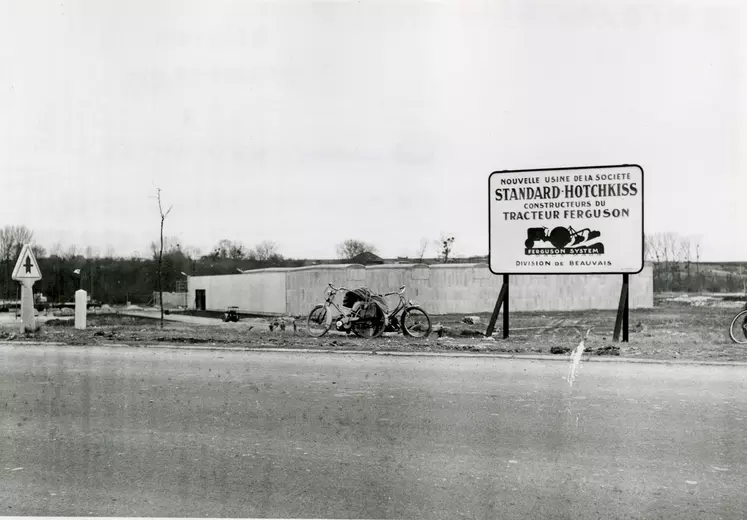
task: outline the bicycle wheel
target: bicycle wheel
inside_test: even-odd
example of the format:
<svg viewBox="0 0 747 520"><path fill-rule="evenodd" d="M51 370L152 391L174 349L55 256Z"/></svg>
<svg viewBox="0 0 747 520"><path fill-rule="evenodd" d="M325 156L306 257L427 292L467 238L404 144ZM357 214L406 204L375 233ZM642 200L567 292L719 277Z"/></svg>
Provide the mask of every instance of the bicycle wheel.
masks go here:
<svg viewBox="0 0 747 520"><path fill-rule="evenodd" d="M414 306L406 308L401 317L401 327L404 335L410 337L423 338L428 336L431 331L431 322L427 313L419 307Z"/></svg>
<svg viewBox="0 0 747 520"><path fill-rule="evenodd" d="M747 344L747 310L743 310L736 315L732 321L729 330L730 336L733 342L740 344Z"/></svg>
<svg viewBox="0 0 747 520"><path fill-rule="evenodd" d="M318 338L323 336L329 331L329 326L326 321L328 309L323 305L317 305L311 311L307 319L307 329L310 336Z"/></svg>
<svg viewBox="0 0 747 520"><path fill-rule="evenodd" d="M384 332L385 326L385 319L383 311L378 305L370 304L374 306L376 316L352 323L352 330L354 334L362 338L369 339L378 337Z"/></svg>

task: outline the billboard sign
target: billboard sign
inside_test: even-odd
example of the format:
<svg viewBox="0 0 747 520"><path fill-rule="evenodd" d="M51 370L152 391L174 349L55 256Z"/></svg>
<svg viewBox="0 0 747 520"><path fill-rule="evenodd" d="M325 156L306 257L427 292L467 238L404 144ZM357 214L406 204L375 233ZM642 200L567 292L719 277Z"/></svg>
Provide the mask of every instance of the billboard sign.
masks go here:
<svg viewBox="0 0 747 520"><path fill-rule="evenodd" d="M489 177L489 266L493 274L634 274L640 272L644 266L643 197L643 169L636 165L607 166L509 171L495 171Z"/></svg>

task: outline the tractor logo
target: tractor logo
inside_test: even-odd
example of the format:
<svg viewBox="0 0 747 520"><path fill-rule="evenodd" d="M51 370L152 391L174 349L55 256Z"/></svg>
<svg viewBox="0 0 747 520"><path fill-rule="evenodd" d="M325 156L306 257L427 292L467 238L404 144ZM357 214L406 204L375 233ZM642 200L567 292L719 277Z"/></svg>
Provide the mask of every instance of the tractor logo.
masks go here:
<svg viewBox="0 0 747 520"><path fill-rule="evenodd" d="M525 244L525 255L543 255L547 254L560 255L598 255L604 253L604 245L596 240L602 234L598 231L593 231L587 228L577 231L570 226L566 227L559 226L549 231L548 227L531 228L527 229L527 237ZM553 247L548 247L542 243L548 243Z"/></svg>

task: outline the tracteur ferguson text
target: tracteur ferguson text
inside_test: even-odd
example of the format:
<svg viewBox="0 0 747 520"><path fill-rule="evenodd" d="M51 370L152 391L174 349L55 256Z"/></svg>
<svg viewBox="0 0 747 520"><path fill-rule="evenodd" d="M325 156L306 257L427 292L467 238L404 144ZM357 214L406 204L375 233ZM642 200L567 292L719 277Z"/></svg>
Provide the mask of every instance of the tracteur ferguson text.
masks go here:
<svg viewBox="0 0 747 520"><path fill-rule="evenodd" d="M569 246L575 246L583 242L591 240L600 236L600 231L592 231L588 228L576 231L571 227L567 227L558 226L548 233L548 227L534 228L527 229L527 237L525 244L525 248L532 248L537 241L551 242L552 246L559 249Z"/></svg>

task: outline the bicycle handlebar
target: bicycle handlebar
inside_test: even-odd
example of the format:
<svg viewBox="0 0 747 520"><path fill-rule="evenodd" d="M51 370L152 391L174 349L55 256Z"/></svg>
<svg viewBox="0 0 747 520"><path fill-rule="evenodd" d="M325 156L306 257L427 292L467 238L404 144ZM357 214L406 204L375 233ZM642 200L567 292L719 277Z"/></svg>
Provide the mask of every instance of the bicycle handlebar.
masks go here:
<svg viewBox="0 0 747 520"><path fill-rule="evenodd" d="M394 292L386 293L382 296L400 295L404 294L406 287L405 285L404 285L400 287L400 291L398 292Z"/></svg>
<svg viewBox="0 0 747 520"><path fill-rule="evenodd" d="M384 294L383 296L397 295L401 295L404 294L406 287L407 286L403 285L398 292L393 292ZM348 289L344 287L338 287L336 288L332 283L328 283L328 286L332 291L337 292L341 290L345 290L347 291Z"/></svg>

